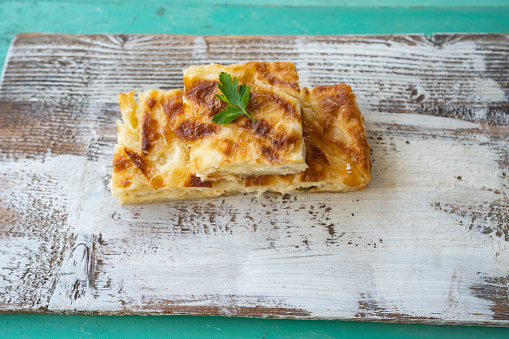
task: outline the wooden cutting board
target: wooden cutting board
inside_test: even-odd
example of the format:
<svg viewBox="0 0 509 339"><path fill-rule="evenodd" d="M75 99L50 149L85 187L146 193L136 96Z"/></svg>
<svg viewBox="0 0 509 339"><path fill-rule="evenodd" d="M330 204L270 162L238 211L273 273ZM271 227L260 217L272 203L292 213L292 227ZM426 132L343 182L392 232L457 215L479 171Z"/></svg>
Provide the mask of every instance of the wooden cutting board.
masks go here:
<svg viewBox="0 0 509 339"><path fill-rule="evenodd" d="M14 38L3 70L0 95L0 310L6 312L125 314L195 314L258 317L329 319L357 319L377 321L509 325L509 35L491 35L307 36L230 36L92 35L88 36L24 34ZM169 89L182 87L182 69L191 64L218 63L227 64L252 60L292 60L297 66L302 87L346 82L352 86L365 119L373 160L372 181L366 191L343 194L245 195L208 200L186 201L152 205L120 206L109 192L112 153L116 138L116 120L120 118L115 95L134 89Z"/></svg>

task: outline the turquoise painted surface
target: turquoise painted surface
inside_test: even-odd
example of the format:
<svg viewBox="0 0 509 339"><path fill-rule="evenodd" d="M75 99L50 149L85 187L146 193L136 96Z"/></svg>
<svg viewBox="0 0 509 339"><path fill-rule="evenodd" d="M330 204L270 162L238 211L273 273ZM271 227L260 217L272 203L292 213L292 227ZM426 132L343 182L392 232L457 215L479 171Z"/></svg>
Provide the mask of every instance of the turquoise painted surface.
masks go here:
<svg viewBox="0 0 509 339"><path fill-rule="evenodd" d="M191 5L232 5L255 6L288 6L290 7L311 6L344 7L439 7L494 7L507 6L507 0L484 0L482 3L477 0L381 0L358 0L354 1L322 0L259 0L187 0L184 4ZM56 0L46 0L45 2L87 3L103 4L105 3L116 4L140 4L140 0L72 0L68 1ZM180 5L185 2L179 0L144 0L143 4L164 4L168 6ZM38 0L26 0L23 2L42 2Z"/></svg>
<svg viewBox="0 0 509 339"><path fill-rule="evenodd" d="M458 326L442 326L329 321L307 321L235 318L192 316L130 316L118 317L96 316L22 315L0 315L0 336L19 336L25 338L52 338L57 337L80 338L94 337L109 338L228 338L290 338L294 339L303 338L393 338L397 339L408 338L467 338L471 339L480 338L507 338L509 334L508 329Z"/></svg>
<svg viewBox="0 0 509 339"><path fill-rule="evenodd" d="M0 1L0 65L2 65L12 36L24 32L69 33L75 34L112 33L208 34L212 35L229 34L241 35L256 34L392 34L407 33L468 32L509 33L509 0L498 0L477 1L445 0L389 0L384 2L376 0L341 1L317 0L314 7L309 7L309 0L232 0L192 0L187 2L150 0L142 2L133 0L29 1ZM333 321L306 321L184 316L141 316L110 317L102 316L18 315L2 314L0 318L0 337L46 338L63 337L141 338L145 337L192 338L362 338L509 338L509 329L455 326L412 325Z"/></svg>
<svg viewBox="0 0 509 339"><path fill-rule="evenodd" d="M224 2L219 0L199 3L182 5L175 1L167 2L158 1L138 2L131 0L122 3L118 0L102 3L96 0L78 2L42 1L0 1L0 65L2 65L10 42L14 35L23 32L67 33L78 34L101 33L136 33L236 35L259 34L265 35L292 34L383 34L453 32L476 32L509 33L509 1L492 0L488 2L489 6L475 7L473 1L467 1L460 7L451 7L459 1L447 0L420 1L414 0L408 2L391 0L381 7L368 7L376 0L361 0L358 7L342 6L340 2L321 0L318 7L302 6L303 0L293 2L276 1L277 6L252 5L257 1L249 0L246 5L240 5L241 0L235 0L233 5L222 6L217 4ZM442 6L429 7L429 4L438 4ZM261 0L262 5L270 0ZM292 6L284 6L289 2Z"/></svg>

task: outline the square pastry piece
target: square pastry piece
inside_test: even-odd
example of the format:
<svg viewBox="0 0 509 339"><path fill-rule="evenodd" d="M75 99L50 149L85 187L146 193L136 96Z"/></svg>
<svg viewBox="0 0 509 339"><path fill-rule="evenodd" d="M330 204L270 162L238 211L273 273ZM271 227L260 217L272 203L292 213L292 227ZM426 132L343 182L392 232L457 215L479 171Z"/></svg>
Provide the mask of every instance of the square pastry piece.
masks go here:
<svg viewBox="0 0 509 339"><path fill-rule="evenodd" d="M203 180L229 180L234 181L244 177L274 174L290 174L304 171L307 167L305 160L305 150L302 137L302 128L301 111L299 102L300 94L297 71L291 62L250 62L225 66L214 64L202 66L192 66L184 70L184 79L185 91L183 100L185 116L175 133L190 147L190 170ZM252 87L247 110L256 121L256 123L243 114L227 125L215 124L211 119L227 105L215 96L221 93L218 87L219 82L218 78L221 71L238 78L239 85L245 84Z"/></svg>
<svg viewBox="0 0 509 339"><path fill-rule="evenodd" d="M306 146L306 161L308 168L302 173L288 175L248 177L243 180L247 191L268 191L286 193L294 191L325 192L342 192L351 191L363 188L369 183L371 168L370 147L366 137L363 117L357 105L355 96L349 85L343 84L328 86L319 86L312 89L303 88L300 101L302 109L303 127L303 135Z"/></svg>
<svg viewBox="0 0 509 339"><path fill-rule="evenodd" d="M242 182L210 182L202 180L191 171L189 160L189 149L177 136L172 130L176 126L176 120L183 116L182 90L159 91L151 90L139 94L139 104L134 97L135 91L118 95L123 122L117 120L118 130L118 142L114 149L113 170L111 185L112 194L120 199L120 203L142 203L186 199L205 198L244 192Z"/></svg>

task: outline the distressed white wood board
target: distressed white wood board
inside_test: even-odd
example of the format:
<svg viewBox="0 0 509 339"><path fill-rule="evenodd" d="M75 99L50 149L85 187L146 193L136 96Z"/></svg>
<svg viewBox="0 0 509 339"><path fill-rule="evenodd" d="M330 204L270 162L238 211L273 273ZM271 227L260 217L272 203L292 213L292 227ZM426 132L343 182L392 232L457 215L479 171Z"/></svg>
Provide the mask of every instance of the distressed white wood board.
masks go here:
<svg viewBox="0 0 509 339"><path fill-rule="evenodd" d="M358 319L375 321L509 325L508 177L509 157L509 35L459 35L347 36L223 37L128 35L100 35L82 36L27 34L14 37L3 71L0 93L0 311L7 312L123 314L196 314L257 317L325 319ZM251 60L292 60L298 68L302 87L346 82L352 86L364 115L373 158L372 182L365 191L343 194L248 195L150 205L122 206L110 195L108 184L116 132L115 121L120 118L115 95L134 89L182 88L182 69L191 64L240 62Z"/></svg>

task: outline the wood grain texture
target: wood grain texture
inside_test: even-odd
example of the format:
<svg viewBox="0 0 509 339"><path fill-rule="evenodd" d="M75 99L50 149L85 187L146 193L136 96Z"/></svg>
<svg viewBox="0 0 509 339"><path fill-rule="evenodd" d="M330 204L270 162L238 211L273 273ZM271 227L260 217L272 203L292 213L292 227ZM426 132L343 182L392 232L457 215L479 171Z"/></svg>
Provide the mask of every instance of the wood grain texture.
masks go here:
<svg viewBox="0 0 509 339"><path fill-rule="evenodd" d="M509 325L509 178L509 35L364 36L208 37L191 36L105 35L82 36L25 34L15 37L9 52L0 87L0 308L3 312L73 312L119 314L199 314L235 316ZM345 82L351 85L364 115L373 157L372 183L365 191L345 194L247 195L210 200L121 207L108 191L116 132L115 121L120 118L115 95L133 89L182 88L182 69L190 64L243 62L250 60L292 60L298 68L302 87Z"/></svg>
<svg viewBox="0 0 509 339"><path fill-rule="evenodd" d="M410 0L387 0L382 3L378 0L366 0L351 2L343 2L326 0L313 2L311 7L309 1L299 0L228 1L222 0L205 1L197 0L183 2L160 0L145 1L141 7L136 0L32 1L0 1L0 14L6 18L0 21L0 65L4 65L4 59L13 35L25 32L46 32L79 34L104 33L123 33L217 35L234 34L282 35L373 34L397 34L413 32L429 34L436 32L478 32L509 33L509 5L506 0L492 0L481 2L450 0Z"/></svg>

